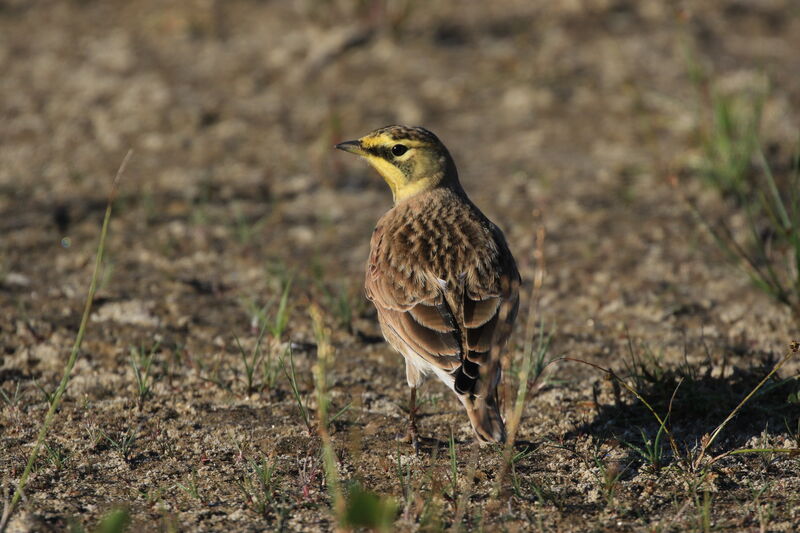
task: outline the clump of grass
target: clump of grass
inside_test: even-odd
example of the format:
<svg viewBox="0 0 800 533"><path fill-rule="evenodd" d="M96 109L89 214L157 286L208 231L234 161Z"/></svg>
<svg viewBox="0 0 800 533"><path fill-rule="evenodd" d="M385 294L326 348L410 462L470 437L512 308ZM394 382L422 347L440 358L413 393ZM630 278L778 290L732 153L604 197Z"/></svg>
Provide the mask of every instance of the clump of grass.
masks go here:
<svg viewBox="0 0 800 533"><path fill-rule="evenodd" d="M255 345L249 354L244 349L238 337L234 337L244 368L247 396L258 390L269 390L273 388L278 375L280 359L273 356L273 347L263 348L264 335L268 332L274 341L273 346L277 346L280 342L289 323L290 311L288 303L291 285L291 279L284 284L275 314L272 318L268 312L268 308L272 306L274 302L268 302L264 307L258 307L251 301L248 306L251 313L253 326L258 333ZM260 385L256 383L259 369L261 381Z"/></svg>
<svg viewBox="0 0 800 533"><path fill-rule="evenodd" d="M693 492L693 499L697 514L697 530L706 533L710 533L712 526L712 520L711 516L712 510L712 498L709 490L703 490L702 501L697 492Z"/></svg>
<svg viewBox="0 0 800 533"><path fill-rule="evenodd" d="M101 443L103 439L103 430L99 426L95 420L89 420L83 423L83 431L86 437L89 441L88 449L93 449Z"/></svg>
<svg viewBox="0 0 800 533"><path fill-rule="evenodd" d="M259 514L266 517L273 509L275 501L275 494L278 477L276 474L276 461L269 462L266 457L262 457L260 461L251 458L247 460L247 472L237 481L237 485L240 489L249 505Z"/></svg>
<svg viewBox="0 0 800 533"><path fill-rule="evenodd" d="M664 424L660 425L658 430L654 438L650 438L644 429L640 427L641 439L641 445L626 442L622 441L627 447L636 452L653 471L657 473L663 465L665 457L665 450L663 440L665 432L665 425L669 417L665 415L664 420Z"/></svg>
<svg viewBox="0 0 800 533"><path fill-rule="evenodd" d="M193 468L189 480L184 484L179 482L174 484L173 488L178 488L184 492L187 496L198 501L202 501L200 494L197 470Z"/></svg>
<svg viewBox="0 0 800 533"><path fill-rule="evenodd" d="M732 264L744 271L754 285L791 311L798 327L800 327L800 147L796 147L792 165L777 166L770 163L761 150L758 129L766 91L726 93L712 89L708 89L711 111L711 125L701 132L706 154L698 174L732 204L727 214L713 220L693 202L685 198L701 224L711 235L718 246ZM745 231L737 231L734 222L737 218L745 220Z"/></svg>
<svg viewBox="0 0 800 533"><path fill-rule="evenodd" d="M26 466L10 501L4 506L4 510L0 520L0 533L6 530L14 510L21 498L28 479L45 440L63 396L69 383L72 370L76 362L85 335L102 265L105 248L105 244L114 200L116 196L118 183L133 151L128 151L116 173L111 188L101 229L99 241L95 256L94 268L87 295L81 320L76 338L65 366L61 381L52 398L49 402L49 407L38 433L37 439L29 456Z"/></svg>
<svg viewBox="0 0 800 533"><path fill-rule="evenodd" d="M133 370L136 384L137 400L137 406L140 411L146 400L152 393L152 377L150 374L150 369L156 352L160 346L160 341L156 341L147 351L143 344L138 347L130 346L130 363Z"/></svg>
<svg viewBox="0 0 800 533"><path fill-rule="evenodd" d="M249 356L241 344L238 336L234 336L235 341L238 349L245 369L246 393L249 397L255 390L255 381L256 371L261 363L263 358L262 342L267 325L263 325L259 333L255 344Z"/></svg>
<svg viewBox="0 0 800 533"><path fill-rule="evenodd" d="M271 351L269 351L267 357L263 358L261 362L261 377L262 385L265 390L272 390L274 387L279 375L280 370L279 357L274 357ZM289 350L291 348L287 347L284 352Z"/></svg>
<svg viewBox="0 0 800 533"><path fill-rule="evenodd" d="M769 523L774 511L774 504L770 500L771 485L767 483L760 488L751 488L753 499L752 504L754 509L754 513L758 517L759 529L761 531L770 531Z"/></svg>
<svg viewBox="0 0 800 533"><path fill-rule="evenodd" d="M315 391L317 402L317 418L324 416L326 428L348 410L353 402L349 402L331 417L328 416L329 403L327 392L321 393L321 390L327 391L327 382L320 382L319 379L326 379L326 367L329 357L332 357L332 349L329 339L329 335L321 321L321 310L313 305L311 312L317 344L317 363L313 368ZM279 360L279 364L283 371L289 383L291 391L301 417L310 435L316 434L308 401L300 391L292 349L289 346Z"/></svg>
<svg viewBox="0 0 800 533"><path fill-rule="evenodd" d="M695 471L708 468L721 459L730 455L753 453L797 453L798 449L750 449L744 448L727 451L715 456L706 457L712 445L725 428L749 400L755 396L781 367L800 352L800 343L793 341L783 358L777 362L771 370L748 395L744 397L722 422L710 433L703 436L699 452L691 463L691 468Z"/></svg>
<svg viewBox="0 0 800 533"><path fill-rule="evenodd" d="M472 496L475 477L479 461L480 447L479 443L473 443L472 451L468 460L468 465L458 500L456 502L456 507L454 517L452 530L456 532L460 531L469 506L469 501ZM484 516L482 511L472 512L472 519L477 518L480 525ZM471 524L467 523L467 530L470 531L476 528L476 524Z"/></svg>
<svg viewBox="0 0 800 533"><path fill-rule="evenodd" d="M512 488L515 495L520 498L524 498L523 489L516 470L518 463L533 454L535 450L527 446L524 449L514 454L511 460L511 471L510 469Z"/></svg>
<svg viewBox="0 0 800 533"><path fill-rule="evenodd" d="M412 511L417 519L420 531L443 531L443 492L445 488L443 477L437 469L433 468L424 469L424 476L419 477L417 483L411 486L412 472L409 467L408 481L412 498L407 503L405 512L408 516ZM438 464L439 452L439 447L435 446L432 451L430 465ZM400 454L398 450L398 464L400 464ZM458 520L454 520L454 525L461 522Z"/></svg>
<svg viewBox="0 0 800 533"><path fill-rule="evenodd" d="M16 408L19 403L21 398L20 389L21 384L18 380L14 389L12 393L5 393L7 392L0 387L0 398L5 402L8 407L12 408Z"/></svg>
<svg viewBox="0 0 800 533"><path fill-rule="evenodd" d="M272 337L279 341L282 337L285 330L289 322L290 312L288 305L290 291L292 283L290 278L285 284L278 304L278 308L272 321L266 321L267 326Z"/></svg>
<svg viewBox="0 0 800 533"><path fill-rule="evenodd" d="M291 348L287 348L286 354L288 357L288 365L287 367L285 355L280 358L280 364L289 383L293 397L297 405L301 417L310 435L314 434L314 428L311 420L310 411L307 400L304 399L299 389L293 355Z"/></svg>
<svg viewBox="0 0 800 533"><path fill-rule="evenodd" d="M65 466L69 458L69 453L57 444L49 444L45 441L45 448L47 461L57 470L59 470Z"/></svg>
<svg viewBox="0 0 800 533"><path fill-rule="evenodd" d="M128 428L124 433L120 433L116 439L111 437L110 435L101 429L100 431L103 437L108 443L112 449L116 451L125 462L129 462L137 437L137 431L133 428Z"/></svg>
<svg viewBox="0 0 800 533"><path fill-rule="evenodd" d="M611 370L589 362L565 356L562 360L576 362L599 369L635 396L647 409L659 424L659 431L663 431L667 438L674 457L677 461L676 466L685 473L697 478L703 478L714 464L723 458L733 455L756 453L797 453L798 449L789 449L773 448L769 449L755 448L739 448L722 452L716 455L711 455L710 451L714 443L723 431L749 401L761 391L764 387L783 366L800 352L800 343L793 342L785 354L772 368L766 375L736 406L714 430L703 435L698 447L681 452L676 438L667 424L666 420L670 417L673 403L678 392L679 381L669 402L669 406L666 416L661 416L636 388Z"/></svg>
<svg viewBox="0 0 800 533"><path fill-rule="evenodd" d="M269 311L275 304L274 298L262 306L258 305L255 300L249 299L244 299L244 304L251 318L251 324L254 333L266 329L274 339L279 340L283 337L283 334L289 324L290 313L289 302L289 295L292 288L292 282L291 278L282 283L283 287L279 290L281 294L278 300L278 306L273 317Z"/></svg>
<svg viewBox="0 0 800 533"><path fill-rule="evenodd" d="M699 171L704 180L722 192L725 196L738 200L744 199L752 190L752 159L758 148L759 128L765 96L765 90L733 92L726 92L710 87L711 118L703 133L704 156Z"/></svg>
<svg viewBox="0 0 800 533"><path fill-rule="evenodd" d="M800 325L800 159L795 157L793 169L780 179L776 178L764 155L759 150L758 157L762 172L761 179L753 179L751 192L742 196L740 211L747 221L747 237L737 236L732 224L723 218L712 222L694 203L689 202L698 218L731 263L743 271L755 286L791 311L799 327Z"/></svg>

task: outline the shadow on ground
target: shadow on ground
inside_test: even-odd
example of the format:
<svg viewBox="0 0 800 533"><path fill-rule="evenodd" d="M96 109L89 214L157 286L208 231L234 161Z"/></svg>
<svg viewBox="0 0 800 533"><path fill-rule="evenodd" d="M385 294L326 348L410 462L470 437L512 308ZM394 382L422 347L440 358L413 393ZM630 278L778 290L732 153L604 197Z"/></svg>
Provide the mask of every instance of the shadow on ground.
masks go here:
<svg viewBox="0 0 800 533"><path fill-rule="evenodd" d="M672 432L681 453L697 448L704 436L712 433L737 407L749 394L754 393L726 426L710 451L714 454L754 445L753 438L765 435L767 431L781 433L786 432L795 439L800 438L798 400L800 384L796 376L785 376L779 371L759 385L781 359L771 354L749 354L753 362L747 366L731 365L727 357L715 363L710 356L702 364L690 364L684 357L684 362L673 366L664 365L650 353L635 356L620 377L632 386L659 416L667 420L667 428ZM590 423L580 425L566 436L567 440L583 434L595 435L599 440L610 439L618 440L641 448L647 439L654 443L661 425L648 407L616 382L610 379L594 387L597 415ZM669 444L665 434L661 439L666 461L670 461ZM610 388L611 403L603 402L602 388ZM769 442L758 443L757 447L773 448Z"/></svg>

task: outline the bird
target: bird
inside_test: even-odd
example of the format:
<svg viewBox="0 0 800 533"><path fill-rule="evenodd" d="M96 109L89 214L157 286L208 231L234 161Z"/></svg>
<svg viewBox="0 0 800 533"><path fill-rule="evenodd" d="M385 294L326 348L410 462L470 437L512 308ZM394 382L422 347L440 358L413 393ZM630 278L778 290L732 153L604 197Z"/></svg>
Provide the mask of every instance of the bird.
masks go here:
<svg viewBox="0 0 800 533"><path fill-rule="evenodd" d="M367 160L388 184L393 196L393 207L379 219L372 234L365 278L365 296L374 304L383 336L394 349L404 357L407 382L410 388L408 437L419 453L419 439L416 421L416 392L426 376L433 374L457 395L466 411L479 443L503 443L507 436L500 410L498 390L502 372L501 353L510 335L519 307L520 275L503 233L469 198L461 185L454 160L445 146L434 133L422 127L391 125L373 131L358 139L339 143L334 147Z"/></svg>

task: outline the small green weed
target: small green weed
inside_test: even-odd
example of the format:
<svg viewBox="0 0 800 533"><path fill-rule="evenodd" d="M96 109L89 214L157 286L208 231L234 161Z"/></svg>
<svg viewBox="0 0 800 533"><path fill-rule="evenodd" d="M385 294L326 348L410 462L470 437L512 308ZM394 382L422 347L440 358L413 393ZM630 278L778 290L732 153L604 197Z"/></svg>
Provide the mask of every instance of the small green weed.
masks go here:
<svg viewBox="0 0 800 533"><path fill-rule="evenodd" d="M246 465L247 470L237 481L237 485L243 494L248 505L259 514L263 516L267 515L272 511L275 500L275 492L278 479L276 472L276 463L268 461L266 457L262 457L260 461L252 458L247 460Z"/></svg>
<svg viewBox="0 0 800 533"><path fill-rule="evenodd" d="M710 124L703 132L704 158L700 168L701 176L715 188L721 191L725 196L739 200L745 199L752 191L752 159L759 146L758 133L766 90L733 93L721 91L710 87L711 112Z"/></svg>
<svg viewBox="0 0 800 533"><path fill-rule="evenodd" d="M386 532L391 531L398 507L394 499L387 497L382 497L366 489L359 482L352 482L349 487L347 494L347 501L344 516L344 524L350 528L364 528L374 531Z"/></svg>
<svg viewBox="0 0 800 533"><path fill-rule="evenodd" d="M264 324L261 329L250 355L248 355L239 340L238 336L234 336L235 341L238 349L245 369L246 383L246 395L251 395L255 390L254 376L263 359L262 342L266 328L266 324Z"/></svg>
<svg viewBox="0 0 800 533"><path fill-rule="evenodd" d="M198 501L202 501L200 494L197 470L192 468L191 476L185 484L181 483L177 483L173 486L180 489L189 497Z"/></svg>
<svg viewBox="0 0 800 533"><path fill-rule="evenodd" d="M118 452L122 459L127 463L130 459L137 436L137 433L135 429L129 428L115 439L110 436L102 429L99 430L105 440L107 441L111 448Z"/></svg>
<svg viewBox="0 0 800 533"><path fill-rule="evenodd" d="M152 378L150 371L155 354L160 346L160 341L156 341L147 351L143 344L138 347L130 346L130 363L133 371L136 384L137 400L137 406L140 411L146 400L152 393Z"/></svg>
<svg viewBox="0 0 800 533"><path fill-rule="evenodd" d="M248 301L247 306L252 319L252 326L258 333L255 345L250 354L245 351L238 337L234 337L245 370L246 391L248 396L257 390L272 390L278 377L281 358L276 358L273 353L273 347L278 345L284 334L290 318L289 296L292 283L290 279L284 284L275 314L271 317L268 310L275 302L269 302L260 308L252 301ZM265 333L269 333L274 342L271 346L264 350L264 342ZM256 380L260 371L261 384L257 384Z"/></svg>
<svg viewBox="0 0 800 533"><path fill-rule="evenodd" d="M296 373L292 349L288 348L286 353L288 357L289 362L287 367L285 356L281 357L279 362L282 369L289 382L293 397L298 407L299 412L310 436L314 433L314 429L311 420L307 403L300 392L296 377Z"/></svg>
<svg viewBox="0 0 800 533"><path fill-rule="evenodd" d="M8 407L15 408L17 407L19 403L21 398L20 389L21 384L18 380L14 389L9 395L6 391L0 388L0 398L5 402Z"/></svg>
<svg viewBox="0 0 800 533"><path fill-rule="evenodd" d="M56 470L59 470L65 466L69 458L69 453L63 448L57 444L44 442L47 462L51 464Z"/></svg>
<svg viewBox="0 0 800 533"><path fill-rule="evenodd" d="M516 467L517 463L532 455L535 450L527 446L526 446L524 450L517 452L511 459L511 465L510 469L512 488L515 495L520 498L524 498L521 482L517 474Z"/></svg>
<svg viewBox="0 0 800 533"><path fill-rule="evenodd" d="M763 104L767 94L766 82L763 89L725 93L716 89L707 75L698 76L705 95L709 94L711 113L710 125L700 130L705 148L705 157L698 171L700 176L733 205L727 214L714 220L701 210L696 203L683 196L703 227L710 233L717 245L731 263L744 271L754 285L791 311L800 326L800 147L796 146L792 165L773 166L763 154L758 132ZM741 230L737 228L736 219L745 220L745 228Z"/></svg>
<svg viewBox="0 0 800 533"><path fill-rule="evenodd" d="M665 425L669 416L664 417L664 424L660 425L655 437L651 439L644 429L640 428L642 443L641 445L623 442L626 446L637 453L653 471L657 473L663 465L665 453L663 440Z"/></svg>

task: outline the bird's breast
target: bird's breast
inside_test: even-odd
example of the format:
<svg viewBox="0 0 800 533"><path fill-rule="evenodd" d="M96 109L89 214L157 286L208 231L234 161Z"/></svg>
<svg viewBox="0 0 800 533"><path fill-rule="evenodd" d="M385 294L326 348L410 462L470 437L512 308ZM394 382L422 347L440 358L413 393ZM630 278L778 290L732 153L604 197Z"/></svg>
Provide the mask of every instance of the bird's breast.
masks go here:
<svg viewBox="0 0 800 533"><path fill-rule="evenodd" d="M433 294L445 287L469 286L479 280L484 284L497 273L500 259L498 248L489 222L465 204L456 202L441 202L424 204L417 203L395 207L381 219L373 236L370 259L368 267L374 275L387 276L398 284L411 283L427 288Z"/></svg>

